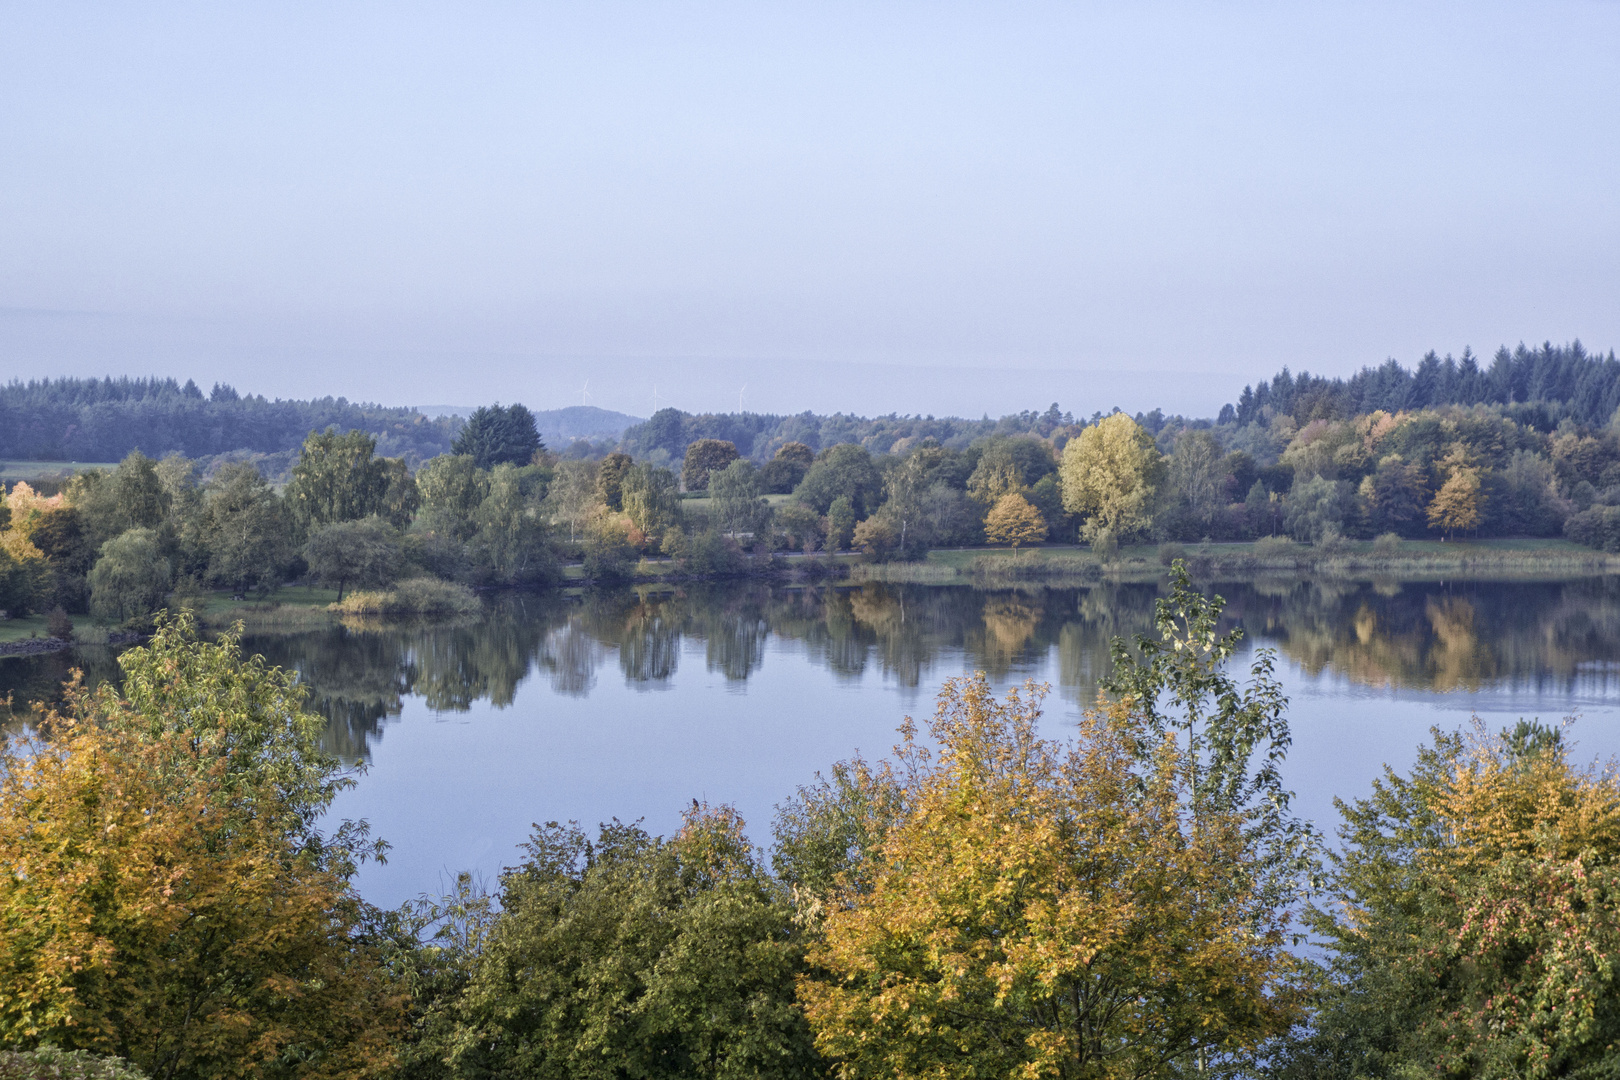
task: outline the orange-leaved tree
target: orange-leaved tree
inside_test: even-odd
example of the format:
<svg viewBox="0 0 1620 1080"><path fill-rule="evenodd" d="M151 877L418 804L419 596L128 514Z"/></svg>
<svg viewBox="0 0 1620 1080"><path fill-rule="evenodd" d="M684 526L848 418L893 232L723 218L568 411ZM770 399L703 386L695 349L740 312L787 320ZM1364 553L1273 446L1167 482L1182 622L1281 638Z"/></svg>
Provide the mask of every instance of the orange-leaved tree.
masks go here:
<svg viewBox="0 0 1620 1080"><path fill-rule="evenodd" d="M212 644L196 641L189 621L162 621L151 645L124 654L126 691L69 686L66 715L46 715L34 746L6 748L0 770L0 1043L34 1046L46 1043L125 1057L155 1078L261 1076L365 1076L387 1069L406 1002L386 963L384 927L350 887L362 838L354 829L323 837L314 826L343 779L316 741L319 720L302 710L302 693L288 674L241 656L234 634Z"/></svg>
<svg viewBox="0 0 1620 1080"><path fill-rule="evenodd" d="M1286 815L1286 794L1277 789L1267 731L1278 736L1281 700L1264 670L1247 690L1234 687L1218 669L1236 639L1212 633L1219 605L1193 594L1180 568L1172 606L1184 632L1120 677L1132 687L1085 715L1076 741L1066 746L1038 736L1042 689L1031 685L999 702L983 676L947 682L930 729L940 751L930 752L908 722L897 769L853 774L864 804L889 822L879 841L848 827L827 834L856 857L815 913L819 935L799 991L820 1050L834 1059L845 1077L1148 1077L1198 1070L1212 1076L1253 1063L1268 1041L1291 1029L1301 1000L1285 938L1308 833ZM1207 712L1192 709L1195 753L1183 724L1162 719L1158 698L1199 689L1222 695ZM1251 749L1269 751L1259 768L1247 767Z"/></svg>
<svg viewBox="0 0 1620 1080"><path fill-rule="evenodd" d="M1013 492L1001 496L987 514L984 527L987 541L994 544L1007 544L1015 549L1022 544L1037 543L1045 538L1047 530L1046 522L1039 510L1035 507L1021 494Z"/></svg>

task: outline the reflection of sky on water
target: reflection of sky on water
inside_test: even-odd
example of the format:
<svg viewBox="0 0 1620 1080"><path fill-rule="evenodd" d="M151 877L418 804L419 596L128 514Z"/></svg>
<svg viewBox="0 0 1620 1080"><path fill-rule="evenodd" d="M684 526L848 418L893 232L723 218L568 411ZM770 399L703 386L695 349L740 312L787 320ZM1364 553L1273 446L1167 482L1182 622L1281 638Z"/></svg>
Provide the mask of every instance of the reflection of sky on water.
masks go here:
<svg viewBox="0 0 1620 1080"><path fill-rule="evenodd" d="M435 886L456 869L478 869L490 878L513 859L532 822L645 818L653 831L668 831L693 798L737 804L757 842L767 842L773 805L828 764L858 750L872 758L888 753L903 715L923 720L944 677L970 671L982 655L959 648L938 650L915 685L881 666L832 668L817 648L754 628L746 680L717 661L714 642L688 638L666 648L658 694L645 693L648 683L622 677L613 647L598 644L587 693L567 671L536 667L521 681L506 708L478 699L465 711L434 712L417 696L404 697L400 714L372 744L372 769L335 809L339 816L364 816L396 848L387 866L365 868L361 884L372 899L389 905ZM1494 730L1523 715L1555 720L1575 710L1583 715L1572 733L1582 757L1620 755L1620 695L1609 671L1579 671L1574 679L1521 680L1475 692L1372 688L1327 669L1311 671L1282 655L1277 671L1292 702L1290 716L1295 739L1287 769L1300 812L1332 830L1334 797L1362 796L1385 764L1407 768L1431 727L1462 728L1478 712ZM1011 656L994 681L1002 687L1030 678L1056 684L1065 665L1062 648L1055 644ZM1047 711L1051 735L1067 736L1080 711L1075 696L1053 695ZM554 641L550 647L566 651L587 645Z"/></svg>

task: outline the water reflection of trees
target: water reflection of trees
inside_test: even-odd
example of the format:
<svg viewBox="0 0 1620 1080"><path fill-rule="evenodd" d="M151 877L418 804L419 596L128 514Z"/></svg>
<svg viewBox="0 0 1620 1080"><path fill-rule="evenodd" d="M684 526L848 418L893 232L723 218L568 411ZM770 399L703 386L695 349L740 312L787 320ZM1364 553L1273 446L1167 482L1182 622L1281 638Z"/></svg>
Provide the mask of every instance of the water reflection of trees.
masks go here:
<svg viewBox="0 0 1620 1080"><path fill-rule="evenodd" d="M587 696L616 666L625 686L641 691L668 687L686 659L701 654L708 672L743 684L766 664L768 649L787 650L845 680L875 674L909 688L970 668L1007 680L1046 666L1069 699L1089 703L1108 668L1111 641L1147 630L1160 587L1150 583L1100 583L1089 588L980 590L970 588L884 585L778 589L749 585L694 587L671 595L605 591L582 598L522 595L492 600L478 619L454 625L336 627L309 633L250 635L245 647L297 672L310 689L312 704L329 718L328 748L350 759L360 759L409 696L438 711L465 711L478 701L509 706L525 678L541 677L557 694ZM1620 579L1585 579L1550 583L1423 583L1312 581L1218 583L1232 620L1312 673L1329 672L1365 685L1445 690L1505 684L1606 693L1620 650ZM19 702L53 698L72 664L86 665L92 681L117 673L111 650L0 661L0 693L11 691Z"/></svg>

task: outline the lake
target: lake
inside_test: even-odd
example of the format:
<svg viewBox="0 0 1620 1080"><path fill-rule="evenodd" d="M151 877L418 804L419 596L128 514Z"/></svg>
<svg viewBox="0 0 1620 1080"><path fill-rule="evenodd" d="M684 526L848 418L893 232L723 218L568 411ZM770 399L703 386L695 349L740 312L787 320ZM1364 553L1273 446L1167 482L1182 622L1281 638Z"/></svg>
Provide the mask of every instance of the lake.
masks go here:
<svg viewBox="0 0 1620 1080"><path fill-rule="evenodd" d="M903 716L927 717L943 679L980 670L1000 687L1031 679L1051 685L1045 728L1062 738L1096 695L1114 637L1145 632L1163 585L1102 583L1090 587L997 589L880 584L777 588L755 585L691 587L674 594L509 595L492 599L480 619L456 626L341 626L305 633L249 635L246 647L299 672L329 722L328 747L366 771L333 809L337 817L364 817L393 847L387 864L364 867L360 884L367 897L386 906L440 888L459 869L476 870L492 881L537 821L643 819L653 831L670 831L693 799L737 805L757 843L768 844L773 807L818 771L854 753L885 756ZM1331 829L1334 798L1363 795L1385 762L1404 769L1432 726L1455 730L1476 714L1493 730L1523 717L1579 717L1571 733L1583 759L1620 755L1620 579L1595 577L1555 581L1279 581L1211 583L1226 599L1228 622L1245 630L1245 668L1257 648L1275 649L1295 737L1285 771L1302 813ZM76 661L97 677L113 669L106 649L0 662L0 691L39 697Z"/></svg>

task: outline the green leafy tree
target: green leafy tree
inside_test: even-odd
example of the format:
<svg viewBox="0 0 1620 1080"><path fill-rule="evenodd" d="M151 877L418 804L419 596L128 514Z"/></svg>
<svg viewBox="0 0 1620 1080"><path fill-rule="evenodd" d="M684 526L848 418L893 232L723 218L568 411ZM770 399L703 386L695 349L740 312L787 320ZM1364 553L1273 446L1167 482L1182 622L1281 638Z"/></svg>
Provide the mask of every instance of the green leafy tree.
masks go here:
<svg viewBox="0 0 1620 1080"><path fill-rule="evenodd" d="M1119 412L1087 427L1065 445L1060 474L1065 509L1084 516L1083 534L1090 541L1105 531L1119 538L1145 530L1151 522L1153 499L1164 472L1164 463L1151 435L1127 415Z"/></svg>
<svg viewBox="0 0 1620 1080"><path fill-rule="evenodd" d="M319 527L312 533L302 551L311 573L322 585L337 587L339 602L348 587L377 587L389 585L399 574L403 565L403 541L399 532L380 517L373 516L355 521L339 521Z"/></svg>
<svg viewBox="0 0 1620 1080"><path fill-rule="evenodd" d="M737 447L731 442L719 439L705 438L693 442L686 448L682 470L682 483L687 491L702 491L708 488L711 474L724 469L739 457Z"/></svg>
<svg viewBox="0 0 1620 1080"><path fill-rule="evenodd" d="M1377 532L1392 531L1402 535L1412 535L1422 530L1428 494L1424 471L1420 466L1404 461L1398 454L1390 454L1381 459L1373 472L1363 478L1358 487L1358 495L1369 530Z"/></svg>
<svg viewBox="0 0 1620 1080"><path fill-rule="evenodd" d="M841 497L847 499L858 518L868 516L882 502L883 480L865 446L844 443L830 447L819 455L794 493L795 498L823 514L828 513L834 501Z"/></svg>
<svg viewBox="0 0 1620 1080"><path fill-rule="evenodd" d="M1167 486L1179 501L1179 507L1199 530L1208 530L1222 502L1222 483L1225 477L1220 444L1210 432L1202 430L1186 430L1178 437L1167 467Z"/></svg>
<svg viewBox="0 0 1620 1080"><path fill-rule="evenodd" d="M416 479L422 505L418 521L419 528L464 542L471 539L476 530L473 514L489 492L489 474L479 469L471 455L443 455L428 462L419 470Z"/></svg>
<svg viewBox="0 0 1620 1080"><path fill-rule="evenodd" d="M1289 493L1285 508L1284 521L1287 531L1296 539L1306 542L1315 542L1330 534L1338 534L1350 512L1351 506L1348 483L1317 475L1296 479Z"/></svg>
<svg viewBox="0 0 1620 1080"><path fill-rule="evenodd" d="M855 510L849 497L842 494L832 501L827 514L826 535L827 550L838 551L847 549L851 544L857 519Z"/></svg>
<svg viewBox="0 0 1620 1080"><path fill-rule="evenodd" d="M172 584L172 566L162 552L155 530L135 527L102 544L100 556L89 574L92 612L101 617L122 621L141 618L159 609L163 604Z"/></svg>
<svg viewBox="0 0 1620 1080"><path fill-rule="evenodd" d="M1437 732L1407 776L1387 769L1369 797L1340 805L1342 847L1332 861L1327 905L1314 912L1313 927L1329 946L1319 1004L1310 1035L1288 1055L1290 1076L1330 1079L1370 1076L1433 1076L1494 1078L1609 1077L1620 1071L1620 1000L1614 984L1613 959L1620 951L1615 899L1620 896L1620 781L1613 771L1574 766L1562 731L1523 721L1514 729L1493 737L1480 728L1470 736Z"/></svg>
<svg viewBox="0 0 1620 1080"><path fill-rule="evenodd" d="M209 582L241 592L251 589L266 593L280 585L295 553L291 529L282 502L256 467L246 463L230 463L221 467L209 484L198 517L202 546L210 553L206 571Z"/></svg>
<svg viewBox="0 0 1620 1080"><path fill-rule="evenodd" d="M567 523L570 543L575 541L580 529L600 509L596 464L588 461L565 461L558 464L555 474L548 488L547 503L553 518Z"/></svg>
<svg viewBox="0 0 1620 1080"><path fill-rule="evenodd" d="M792 547L809 552L819 546L824 536L822 516L809 507L794 500L780 506L775 515L776 526L786 534Z"/></svg>
<svg viewBox="0 0 1620 1080"><path fill-rule="evenodd" d="M996 441L985 449L967 483L967 491L970 497L985 507L992 506L1005 495L1021 493L1024 489L1024 480L1018 464L1005 441Z"/></svg>
<svg viewBox="0 0 1620 1080"><path fill-rule="evenodd" d="M735 813L694 806L675 839L654 839L636 826L604 825L594 842L574 826L537 826L524 863L503 875L498 917L477 923L476 934L460 933L447 922L446 947L471 938L474 947L460 946L466 987L433 1003L422 1022L423 1038L412 1054L426 1065L424 1075L459 1077L519 1076L545 1080L608 1080L612 1078L793 1078L825 1075L794 997L794 977L803 966L790 909L750 848Z"/></svg>
<svg viewBox="0 0 1620 1080"><path fill-rule="evenodd" d="M730 534L763 532L770 520L770 507L760 492L760 472L751 461L739 458L710 476L709 489L713 504L715 525L721 532Z"/></svg>
<svg viewBox="0 0 1620 1080"><path fill-rule="evenodd" d="M661 539L668 530L679 525L681 521L681 503L678 486L674 474L669 470L644 462L633 467L625 476L622 491L624 509L637 529L650 539Z"/></svg>
<svg viewBox="0 0 1620 1080"><path fill-rule="evenodd" d="M548 473L537 466L520 467L509 464L499 464L490 473L489 491L473 515L477 529L472 542L477 565L487 579L500 584L535 584L551 580L559 573L544 504L547 493Z"/></svg>
<svg viewBox="0 0 1620 1080"><path fill-rule="evenodd" d="M894 548L905 558L920 557L925 551L934 532L928 505L928 498L937 451L930 449L915 451L890 470L884 479L885 501L881 511L896 533Z"/></svg>
<svg viewBox="0 0 1620 1080"><path fill-rule="evenodd" d="M389 511L390 490L396 483L395 471L388 461L374 456L376 439L358 429L341 435L331 428L323 432L311 432L304 443L284 494L287 507L300 527L306 531L330 524L357 520L371 516L386 516Z"/></svg>
<svg viewBox="0 0 1620 1080"><path fill-rule="evenodd" d="M625 478L634 465L632 457L628 454L617 451L608 455L600 462L597 472L598 494L604 504L612 511L619 511L623 509L623 486Z"/></svg>
<svg viewBox="0 0 1620 1080"><path fill-rule="evenodd" d="M780 447L773 458L761 471L761 486L767 492L777 494L790 494L803 479L814 460L814 451L803 442L791 441Z"/></svg>
<svg viewBox="0 0 1620 1080"><path fill-rule="evenodd" d="M530 465L537 454L544 449L532 413L520 403L505 408L498 404L477 408L452 443L452 454L470 456L479 469L490 469L501 463L522 466Z"/></svg>
<svg viewBox="0 0 1620 1080"><path fill-rule="evenodd" d="M169 494L153 460L137 451L131 453L111 472L90 470L76 475L66 488L67 501L78 510L94 545L98 546L131 528L158 529L165 521L170 508Z"/></svg>

